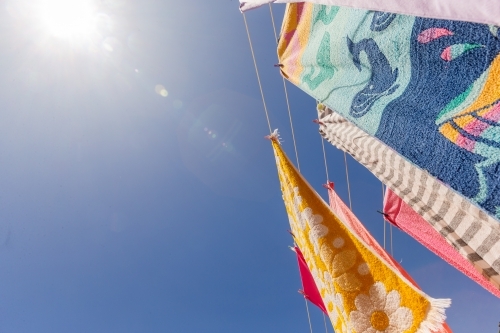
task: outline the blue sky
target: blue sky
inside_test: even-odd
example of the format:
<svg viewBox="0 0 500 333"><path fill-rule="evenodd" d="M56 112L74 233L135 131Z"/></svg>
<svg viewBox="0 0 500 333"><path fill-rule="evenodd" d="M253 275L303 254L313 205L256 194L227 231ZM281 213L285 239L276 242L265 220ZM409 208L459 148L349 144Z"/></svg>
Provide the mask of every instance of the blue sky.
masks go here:
<svg viewBox="0 0 500 333"><path fill-rule="evenodd" d="M28 0L1 1L0 12L0 235L0 333L213 332L308 332L308 325L295 257L287 247L291 242L270 144L263 138L268 132L243 21L236 0L209 1L101 0L99 34L87 40L51 36L37 20L37 13L27 9ZM453 298L448 321L454 332L496 332L500 311L500 302L401 232L394 230L394 255L430 296ZM276 67L276 47L267 6L247 14L273 128L280 128L287 153L294 157L281 78ZM302 173L324 198L325 177L320 139L316 129L314 100L288 84ZM383 237L382 219L376 211L382 206L381 184L367 171L349 158L353 210L379 240ZM343 155L327 143L327 154L330 176L342 198L347 199ZM315 308L312 312L314 333L324 331L322 315ZM273 6L277 22L281 22L284 6ZM169 94L165 98L154 90L161 84Z"/></svg>

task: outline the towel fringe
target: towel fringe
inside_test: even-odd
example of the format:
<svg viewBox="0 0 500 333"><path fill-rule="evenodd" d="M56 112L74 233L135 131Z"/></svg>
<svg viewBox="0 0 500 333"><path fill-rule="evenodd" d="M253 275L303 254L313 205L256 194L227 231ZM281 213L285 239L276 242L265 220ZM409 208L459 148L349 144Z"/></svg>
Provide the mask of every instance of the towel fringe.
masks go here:
<svg viewBox="0 0 500 333"><path fill-rule="evenodd" d="M430 303L430 308L425 320L421 323L419 328L416 333L434 333L439 331L442 329L446 319L445 309L451 305L451 299L429 299Z"/></svg>
<svg viewBox="0 0 500 333"><path fill-rule="evenodd" d="M278 143L281 144L281 142L282 142L279 134L278 129L276 129L269 135L265 136L265 138Z"/></svg>

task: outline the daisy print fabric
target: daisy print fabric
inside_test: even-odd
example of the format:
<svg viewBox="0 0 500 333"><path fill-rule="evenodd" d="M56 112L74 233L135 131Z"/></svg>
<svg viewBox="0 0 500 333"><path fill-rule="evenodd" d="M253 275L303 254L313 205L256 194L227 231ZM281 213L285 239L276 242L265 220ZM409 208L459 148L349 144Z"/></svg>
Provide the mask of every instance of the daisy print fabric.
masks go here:
<svg viewBox="0 0 500 333"><path fill-rule="evenodd" d="M320 293L332 324L336 333L423 333L440 332L444 330L445 308L449 306L450 300L434 299L426 295L405 278L394 266L390 264L353 232L332 212L330 208L302 177L291 163L282 150L278 140L272 139L283 197L295 241L302 253Z"/></svg>
<svg viewBox="0 0 500 333"><path fill-rule="evenodd" d="M369 295L362 294L357 296L355 300L355 305L357 310L351 312L350 316L350 320L357 332L377 333L381 332L394 333L403 332L410 328L413 320L413 316L411 310L405 307L400 306L401 299L399 294L395 289L387 293L383 283L378 282L370 287Z"/></svg>

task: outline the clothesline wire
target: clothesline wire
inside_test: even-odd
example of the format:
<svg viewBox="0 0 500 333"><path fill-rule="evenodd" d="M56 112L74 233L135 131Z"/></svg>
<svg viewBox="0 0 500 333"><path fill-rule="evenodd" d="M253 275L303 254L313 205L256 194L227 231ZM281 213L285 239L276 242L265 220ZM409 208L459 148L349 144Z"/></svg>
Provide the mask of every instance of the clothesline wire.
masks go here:
<svg viewBox="0 0 500 333"><path fill-rule="evenodd" d="M351 196L350 185L349 176L347 159L347 155L345 151L344 152L344 161L346 173L347 186L349 203L350 210L352 211L352 205Z"/></svg>
<svg viewBox="0 0 500 333"><path fill-rule="evenodd" d="M281 77L283 82L283 86L286 100L287 107L289 119L291 130L292 138L295 152L297 165L298 170L300 171L300 167L298 153L295 137L294 130L290 106L287 89L286 82L284 78L285 77ZM275 37L276 43L278 43L278 37L275 22L273 13L271 3L269 3L269 6L274 35Z"/></svg>
<svg viewBox="0 0 500 333"><path fill-rule="evenodd" d="M308 319L310 330L311 333L313 333L311 321L310 316L307 300L304 296L304 298L306 306L306 308Z"/></svg>
<svg viewBox="0 0 500 333"><path fill-rule="evenodd" d="M326 316L324 312L323 315L323 316L325 328L325 332L328 333L328 330L326 320Z"/></svg>
<svg viewBox="0 0 500 333"><path fill-rule="evenodd" d="M327 183L329 183L329 173L327 163L325 147L324 142L324 138L320 135L322 147L323 155L324 160L325 168Z"/></svg>
<svg viewBox="0 0 500 333"><path fill-rule="evenodd" d="M392 224L389 225L390 235L390 246L391 256L395 256L393 254L393 228Z"/></svg>
<svg viewBox="0 0 500 333"><path fill-rule="evenodd" d="M392 224L388 223L384 217L383 215L383 230L384 234L383 241L383 246L385 250L386 248L386 235L387 231L386 229L386 225L389 224L389 238L390 252L392 257L393 255L393 228ZM383 185L385 184L381 182L382 190L382 201L384 201L386 193L386 186Z"/></svg>
<svg viewBox="0 0 500 333"><path fill-rule="evenodd" d="M386 221L383 215L382 214L383 226L383 245L384 251L386 248ZM382 190L382 197L384 201L385 196L385 192L384 183L381 182ZM383 213L383 210L382 211Z"/></svg>
<svg viewBox="0 0 500 333"><path fill-rule="evenodd" d="M268 111L266 104L262 86L259 73L255 55L254 53L253 46L247 22L245 13L243 13L243 17L246 30L249 43L252 57L253 60L256 73L259 87L263 104L270 134L272 131Z"/></svg>
<svg viewBox="0 0 500 333"><path fill-rule="evenodd" d="M320 135L321 142L322 146L323 157L324 161L327 184L329 183L329 174L327 162L326 153L324 142L324 138ZM316 100L316 108L319 104L319 101Z"/></svg>

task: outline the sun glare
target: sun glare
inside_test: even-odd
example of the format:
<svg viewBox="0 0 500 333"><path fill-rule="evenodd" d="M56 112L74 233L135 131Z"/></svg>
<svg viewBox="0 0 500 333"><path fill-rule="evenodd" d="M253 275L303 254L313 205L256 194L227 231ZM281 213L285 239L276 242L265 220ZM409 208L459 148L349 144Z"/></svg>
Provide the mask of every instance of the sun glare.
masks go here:
<svg viewBox="0 0 500 333"><path fill-rule="evenodd" d="M53 35L57 37L66 38L70 37L90 35L95 28L95 18L96 14L92 4L91 0L44 0L41 4L40 13L43 23L47 30Z"/></svg>

